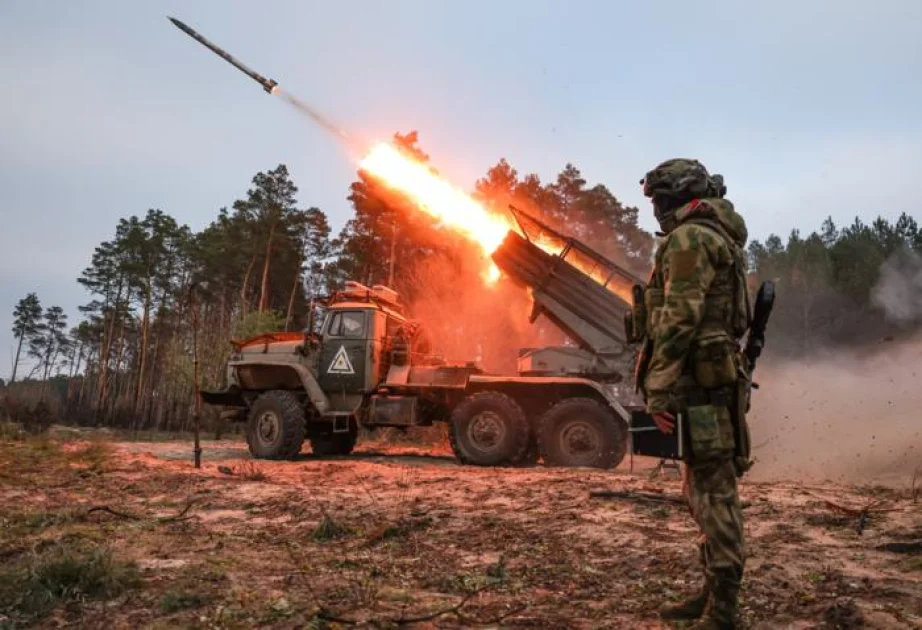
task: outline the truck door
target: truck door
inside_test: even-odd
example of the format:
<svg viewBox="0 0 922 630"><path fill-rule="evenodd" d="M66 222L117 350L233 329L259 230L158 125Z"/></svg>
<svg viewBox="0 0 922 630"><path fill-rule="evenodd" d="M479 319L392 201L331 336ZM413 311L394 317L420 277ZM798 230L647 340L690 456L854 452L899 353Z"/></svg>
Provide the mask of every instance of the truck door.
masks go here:
<svg viewBox="0 0 922 630"><path fill-rule="evenodd" d="M369 314L361 310L343 310L330 312L323 334L323 341L319 366L319 383L322 389L332 395L338 393L359 393L364 391L365 381L367 336L370 328Z"/></svg>

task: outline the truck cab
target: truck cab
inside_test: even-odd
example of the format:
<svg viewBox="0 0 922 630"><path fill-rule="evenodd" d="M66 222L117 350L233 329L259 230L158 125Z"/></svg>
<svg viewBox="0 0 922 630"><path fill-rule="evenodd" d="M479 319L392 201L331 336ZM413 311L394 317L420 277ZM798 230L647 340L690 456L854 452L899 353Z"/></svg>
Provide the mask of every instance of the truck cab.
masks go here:
<svg viewBox="0 0 922 630"><path fill-rule="evenodd" d="M364 397L374 392L386 378L390 362L388 354L392 349L393 341L407 321L398 304L396 293L383 286L366 287L354 282L347 282L346 290L334 296L322 325L315 371L320 388L328 393L333 411L353 411L360 406Z"/></svg>

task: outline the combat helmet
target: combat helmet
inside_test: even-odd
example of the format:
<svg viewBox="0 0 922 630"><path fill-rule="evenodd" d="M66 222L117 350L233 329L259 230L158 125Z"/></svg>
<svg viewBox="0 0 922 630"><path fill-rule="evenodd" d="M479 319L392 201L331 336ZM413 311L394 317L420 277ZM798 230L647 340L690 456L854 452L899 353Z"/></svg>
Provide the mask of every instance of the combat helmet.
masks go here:
<svg viewBox="0 0 922 630"><path fill-rule="evenodd" d="M677 158L663 162L650 171L646 175L640 182L643 187L644 195L648 197L663 197L678 201L684 201L707 196L717 191L713 189L723 186L723 178L716 175L720 182L714 182L704 165L696 159Z"/></svg>

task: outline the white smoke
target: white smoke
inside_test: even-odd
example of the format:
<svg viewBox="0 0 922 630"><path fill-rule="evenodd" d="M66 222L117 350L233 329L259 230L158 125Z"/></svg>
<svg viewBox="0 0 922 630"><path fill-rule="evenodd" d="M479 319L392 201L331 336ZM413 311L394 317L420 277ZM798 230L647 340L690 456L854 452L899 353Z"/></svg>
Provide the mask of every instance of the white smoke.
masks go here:
<svg viewBox="0 0 922 630"><path fill-rule="evenodd" d="M903 248L897 251L881 266L879 278L871 293L872 303L886 314L887 319L901 326L905 326L922 321L922 256L911 250Z"/></svg>

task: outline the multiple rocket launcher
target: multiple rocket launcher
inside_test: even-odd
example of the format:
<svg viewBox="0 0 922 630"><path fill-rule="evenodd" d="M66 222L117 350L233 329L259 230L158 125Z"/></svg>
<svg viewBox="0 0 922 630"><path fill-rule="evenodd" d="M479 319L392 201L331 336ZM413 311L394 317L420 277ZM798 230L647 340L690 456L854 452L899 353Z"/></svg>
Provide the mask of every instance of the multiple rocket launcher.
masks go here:
<svg viewBox="0 0 922 630"><path fill-rule="evenodd" d="M617 323L630 307L624 297L623 285L639 287L640 281L618 265L595 252L575 239L567 237L520 212L541 228L566 244L558 256L548 254L532 242L523 227L524 237L510 230L502 245L493 253L493 260L512 280L530 289L535 305L533 317L543 313L580 345L573 357L557 348L531 350L533 354L520 357L520 361L558 365L564 371L618 373L619 355L623 355L629 342ZM635 435L632 448L635 453L661 457L682 458L681 442L674 437L661 435L648 415L639 410L633 412L631 433ZM774 285L765 281L757 294L752 322L744 351L752 369L764 346L765 329L774 301ZM279 92L277 81L262 76L179 20L169 17L175 26L258 83L270 95ZM284 96L321 126L348 141L348 135L312 108L288 95ZM589 259L595 267L606 271L605 281L598 281L566 260L569 252Z"/></svg>
<svg viewBox="0 0 922 630"><path fill-rule="evenodd" d="M584 350L600 354L621 347L626 339L618 324L629 305L614 292L606 287L613 279L629 285L641 282L615 263L590 250L583 244L556 231L520 210L512 209L519 224L526 218L540 230L567 244L560 256L551 256L530 242L526 232L525 239L512 231L508 234L503 244L493 255L493 260L513 281L531 288L540 310L577 341ZM269 95L279 91L277 82L252 70L240 61L181 21L170 16L170 21L178 28L261 85ZM577 254L577 250L584 250L594 264L606 269L607 279L604 284L595 281L565 260L567 252ZM343 137L348 137L318 113L300 102L294 102L319 124Z"/></svg>

